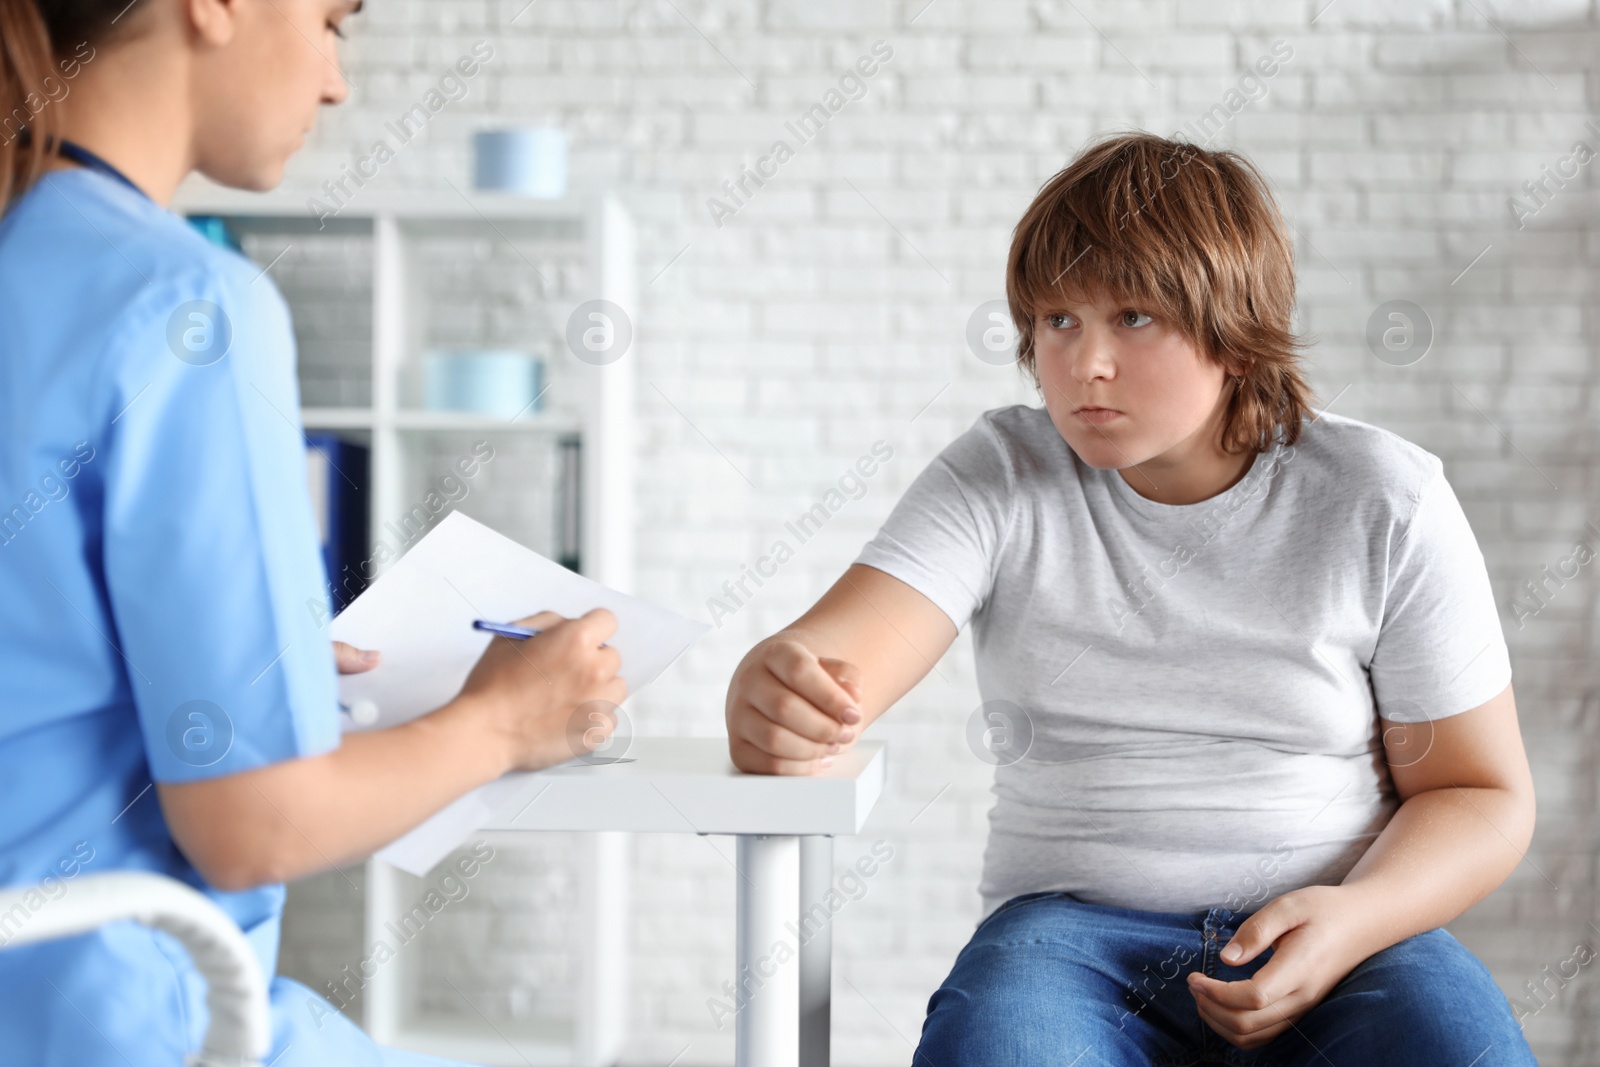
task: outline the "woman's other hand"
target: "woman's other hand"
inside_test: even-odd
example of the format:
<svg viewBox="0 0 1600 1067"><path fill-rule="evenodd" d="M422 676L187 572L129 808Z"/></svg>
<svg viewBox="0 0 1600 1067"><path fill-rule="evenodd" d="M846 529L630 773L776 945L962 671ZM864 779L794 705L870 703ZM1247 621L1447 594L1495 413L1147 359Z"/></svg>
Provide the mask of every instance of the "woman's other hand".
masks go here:
<svg viewBox="0 0 1600 1067"><path fill-rule="evenodd" d="M341 641L333 641L337 672L342 675L365 673L379 665L381 661L381 654L376 650L361 650Z"/></svg>

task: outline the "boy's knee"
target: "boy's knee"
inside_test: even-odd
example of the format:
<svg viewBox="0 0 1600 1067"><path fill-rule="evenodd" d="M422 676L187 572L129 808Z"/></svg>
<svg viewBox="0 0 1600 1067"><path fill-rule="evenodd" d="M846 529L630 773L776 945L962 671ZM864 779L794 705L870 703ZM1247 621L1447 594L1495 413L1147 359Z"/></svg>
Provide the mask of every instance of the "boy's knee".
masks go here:
<svg viewBox="0 0 1600 1067"><path fill-rule="evenodd" d="M1344 1040L1365 1041L1364 1034L1383 1033L1383 1053L1392 1063L1475 1063L1477 1067L1523 1067L1535 1063L1507 1000L1482 963L1446 930L1438 929L1411 937L1372 956L1351 972L1299 1026L1313 1043L1338 1045Z"/></svg>
<svg viewBox="0 0 1600 1067"><path fill-rule="evenodd" d="M1121 1047L1131 1055L1138 1051L1134 1030L1139 1014L1120 1005L1104 1003L1096 998L1077 998L1046 1001L998 987L977 994L943 988L932 997L913 1067L983 1067L1032 1063L1073 1063L1087 1048L1107 1052ZM1128 1062L1141 1062L1135 1054Z"/></svg>

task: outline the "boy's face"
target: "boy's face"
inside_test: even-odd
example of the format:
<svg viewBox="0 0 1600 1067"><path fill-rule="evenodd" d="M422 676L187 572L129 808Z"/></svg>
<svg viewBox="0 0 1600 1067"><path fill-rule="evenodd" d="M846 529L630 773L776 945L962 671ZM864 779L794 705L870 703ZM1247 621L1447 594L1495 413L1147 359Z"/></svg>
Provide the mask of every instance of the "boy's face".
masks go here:
<svg viewBox="0 0 1600 1067"><path fill-rule="evenodd" d="M1035 366L1048 411L1061 436L1084 462L1097 469L1122 469L1156 460L1158 465L1177 464L1194 455L1213 456L1217 451L1225 403L1226 370L1207 357L1173 325L1123 301L1100 295L1093 302L1069 301L1035 317ZM1079 410L1086 407L1109 408L1112 413Z"/></svg>

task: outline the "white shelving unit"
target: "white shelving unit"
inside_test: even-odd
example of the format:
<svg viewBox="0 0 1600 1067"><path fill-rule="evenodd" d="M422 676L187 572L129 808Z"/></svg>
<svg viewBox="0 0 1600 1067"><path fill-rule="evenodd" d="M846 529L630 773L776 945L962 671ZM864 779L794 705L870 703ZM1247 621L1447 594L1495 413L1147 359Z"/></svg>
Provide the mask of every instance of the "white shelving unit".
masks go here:
<svg viewBox="0 0 1600 1067"><path fill-rule="evenodd" d="M360 192L335 216L319 223L304 198L185 186L172 208L183 215L219 215L287 294L300 334L304 426L345 435L370 447L370 541L413 508L430 447L467 436L485 438L502 454L489 495L463 500L466 512L547 555L560 534L545 523L555 491L536 462L523 472L513 466L518 455L574 436L580 443L578 569L602 583L625 590L632 588L632 457L633 355L601 364L577 357L565 343L568 316L588 299L605 299L626 310L638 307L634 228L621 206L609 196L545 201L490 194ZM629 835L602 832L576 838L574 945L572 1016L559 1024L488 1020L464 1004L458 1016L432 1016L414 1009L416 953L398 952L365 985L365 1026L377 1042L484 1064L601 1067L615 1062L625 1033ZM546 364L544 404L513 419L427 410L418 405L421 356L432 347L542 348ZM412 903L399 871L369 860L363 949L384 937L384 925ZM527 836L490 834L495 849L513 849ZM470 295L494 289L499 305L474 306ZM336 254L333 269L314 262L319 243Z"/></svg>

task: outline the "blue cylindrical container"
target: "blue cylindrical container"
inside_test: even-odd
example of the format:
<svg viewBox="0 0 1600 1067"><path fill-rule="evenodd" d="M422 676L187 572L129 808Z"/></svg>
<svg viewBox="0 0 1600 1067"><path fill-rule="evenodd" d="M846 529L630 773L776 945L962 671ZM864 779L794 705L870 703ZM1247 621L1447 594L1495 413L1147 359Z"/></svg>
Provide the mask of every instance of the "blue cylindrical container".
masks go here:
<svg viewBox="0 0 1600 1067"><path fill-rule="evenodd" d="M543 363L527 351L509 349L431 352L423 360L424 407L431 410L467 412L507 418L538 410L542 405L537 402L542 389Z"/></svg>
<svg viewBox="0 0 1600 1067"><path fill-rule="evenodd" d="M558 127L522 127L479 131L474 134L475 185L479 190L504 192L539 198L559 199L566 194L568 141L566 131Z"/></svg>

